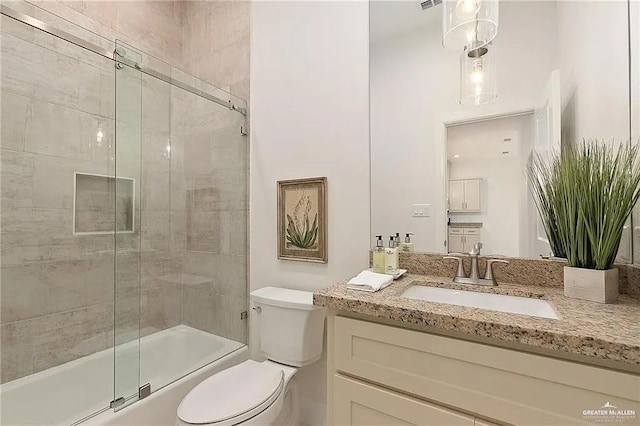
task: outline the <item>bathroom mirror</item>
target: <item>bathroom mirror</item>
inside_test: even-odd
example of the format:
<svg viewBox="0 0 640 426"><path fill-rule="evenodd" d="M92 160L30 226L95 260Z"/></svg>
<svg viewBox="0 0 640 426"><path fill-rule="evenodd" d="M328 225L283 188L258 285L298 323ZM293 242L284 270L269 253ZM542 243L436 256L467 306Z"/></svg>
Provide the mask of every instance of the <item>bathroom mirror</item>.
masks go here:
<svg viewBox="0 0 640 426"><path fill-rule="evenodd" d="M640 2L634 1L629 3L629 20L630 26L629 30L630 48L630 83L631 91L630 95L631 103L631 139L633 143L640 144ZM640 202L633 211L632 218L632 251L633 257L632 261L635 266L640 267Z"/></svg>
<svg viewBox="0 0 640 426"><path fill-rule="evenodd" d="M371 243L380 234L387 243L390 235L411 233L415 251L437 253L468 252L475 242L483 242L482 254L537 258L550 255L550 250L526 181L526 164L532 152L555 150L565 143L597 138L615 144L631 142L629 30L629 2L622 1L499 1L498 33L491 43L482 46L471 37L469 48L454 50L443 47L443 6L439 0L423 1L372 1L370 7ZM632 259L632 225L630 221L620 248L618 262L629 263Z"/></svg>

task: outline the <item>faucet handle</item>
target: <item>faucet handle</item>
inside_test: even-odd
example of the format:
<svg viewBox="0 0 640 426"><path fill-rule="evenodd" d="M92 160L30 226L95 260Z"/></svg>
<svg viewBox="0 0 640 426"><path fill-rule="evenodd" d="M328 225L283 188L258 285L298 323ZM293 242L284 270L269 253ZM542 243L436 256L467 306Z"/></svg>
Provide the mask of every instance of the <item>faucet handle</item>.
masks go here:
<svg viewBox="0 0 640 426"><path fill-rule="evenodd" d="M464 269L462 257L456 256L446 256L442 258L445 259L456 259L458 262L457 272L456 273L455 278L465 278L467 277Z"/></svg>
<svg viewBox="0 0 640 426"><path fill-rule="evenodd" d="M509 261L498 259L488 259L487 262L487 266L486 270L485 277L484 279L489 280L493 280L495 284L495 278L493 274L493 265L494 263L498 263L509 264Z"/></svg>
<svg viewBox="0 0 640 426"><path fill-rule="evenodd" d="M447 257L444 258L462 258L469 257L469 254L467 253L450 252Z"/></svg>

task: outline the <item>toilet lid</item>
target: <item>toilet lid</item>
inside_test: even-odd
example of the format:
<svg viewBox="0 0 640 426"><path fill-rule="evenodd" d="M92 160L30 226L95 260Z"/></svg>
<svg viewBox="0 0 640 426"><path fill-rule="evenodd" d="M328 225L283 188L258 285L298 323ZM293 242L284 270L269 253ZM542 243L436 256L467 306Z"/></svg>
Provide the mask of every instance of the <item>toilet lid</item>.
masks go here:
<svg viewBox="0 0 640 426"><path fill-rule="evenodd" d="M279 395L282 390L284 379L284 371L274 366L249 360L240 364L215 374L198 385L184 398L178 408L177 416L184 422L194 424L208 424L222 422L233 418L237 421L243 421L237 417L250 418L267 408Z"/></svg>

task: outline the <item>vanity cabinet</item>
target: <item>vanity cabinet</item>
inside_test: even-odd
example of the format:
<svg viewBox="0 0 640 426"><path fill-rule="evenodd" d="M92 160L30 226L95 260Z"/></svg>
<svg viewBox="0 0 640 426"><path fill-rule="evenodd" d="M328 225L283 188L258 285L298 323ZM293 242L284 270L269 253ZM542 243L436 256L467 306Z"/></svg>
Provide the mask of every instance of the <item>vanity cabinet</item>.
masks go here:
<svg viewBox="0 0 640 426"><path fill-rule="evenodd" d="M328 316L328 417L330 425L387 425L391 424L426 425L481 425L504 424L531 425L559 425L590 424L583 413L587 410L597 410L608 402L622 409L640 411L640 375L620 372L594 366L392 326L332 314Z"/></svg>
<svg viewBox="0 0 640 426"><path fill-rule="evenodd" d="M454 213L464 213L481 212L481 179L453 179L449 181L449 212Z"/></svg>
<svg viewBox="0 0 640 426"><path fill-rule="evenodd" d="M448 253L467 253L471 251L476 243L481 241L481 235L480 228L459 228L451 226L448 232Z"/></svg>
<svg viewBox="0 0 640 426"><path fill-rule="evenodd" d="M474 418L416 398L392 391L341 375L337 373L334 377L334 425L373 426L402 425L406 424L439 426L443 425L454 426L474 426Z"/></svg>

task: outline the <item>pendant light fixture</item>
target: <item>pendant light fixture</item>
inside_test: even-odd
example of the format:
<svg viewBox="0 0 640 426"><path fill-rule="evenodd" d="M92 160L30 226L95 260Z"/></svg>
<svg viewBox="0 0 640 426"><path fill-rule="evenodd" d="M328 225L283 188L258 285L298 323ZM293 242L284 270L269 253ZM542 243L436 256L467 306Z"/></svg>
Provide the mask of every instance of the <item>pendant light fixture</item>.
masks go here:
<svg viewBox="0 0 640 426"><path fill-rule="evenodd" d="M443 0L443 34L442 43L445 48L459 51L472 44L472 42L478 42L482 45L488 44L494 39L497 34L498 28L498 0Z"/></svg>
<svg viewBox="0 0 640 426"><path fill-rule="evenodd" d="M476 106L488 103L493 101L497 98L496 57L496 52L494 43L485 44L484 42L473 41L470 46L464 48L460 58L460 79L460 103L463 105L469 105Z"/></svg>

